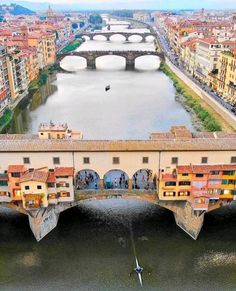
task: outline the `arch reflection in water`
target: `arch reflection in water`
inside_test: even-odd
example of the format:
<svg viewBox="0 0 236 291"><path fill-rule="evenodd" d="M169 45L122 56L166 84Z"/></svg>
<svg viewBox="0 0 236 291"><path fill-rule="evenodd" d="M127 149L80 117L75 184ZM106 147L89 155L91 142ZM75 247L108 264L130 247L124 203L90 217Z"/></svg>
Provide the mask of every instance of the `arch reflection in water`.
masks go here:
<svg viewBox="0 0 236 291"><path fill-rule="evenodd" d="M160 58L157 56L145 55L147 56L141 56L136 58L135 61L135 69L140 70L157 70L160 66L160 62L161 64Z"/></svg>
<svg viewBox="0 0 236 291"><path fill-rule="evenodd" d="M85 169L78 172L76 176L76 189L79 190L99 190L100 188L100 178L98 174L94 171L89 169Z"/></svg>
<svg viewBox="0 0 236 291"><path fill-rule="evenodd" d="M153 174L152 170L148 169L140 169L133 175L132 182L132 187L133 189L144 190L152 190L156 189L156 184L155 177Z"/></svg>
<svg viewBox="0 0 236 291"><path fill-rule="evenodd" d="M120 70L124 70L126 66L126 60L125 58L121 56L111 55L105 55L107 56L103 56L96 58L96 68L98 69L115 70L113 69Z"/></svg>
<svg viewBox="0 0 236 291"><path fill-rule="evenodd" d="M115 34L110 37L110 41L117 42L125 42L126 40L126 38L121 34L117 33Z"/></svg>
<svg viewBox="0 0 236 291"><path fill-rule="evenodd" d="M127 174L124 171L115 169L113 170L111 170L104 175L104 188L107 189L128 189L128 184L129 178Z"/></svg>
<svg viewBox="0 0 236 291"><path fill-rule="evenodd" d="M82 69L86 69L87 67L87 60L85 58L76 56L67 56L63 58L60 63L60 67L66 71L70 72L74 72Z"/></svg>

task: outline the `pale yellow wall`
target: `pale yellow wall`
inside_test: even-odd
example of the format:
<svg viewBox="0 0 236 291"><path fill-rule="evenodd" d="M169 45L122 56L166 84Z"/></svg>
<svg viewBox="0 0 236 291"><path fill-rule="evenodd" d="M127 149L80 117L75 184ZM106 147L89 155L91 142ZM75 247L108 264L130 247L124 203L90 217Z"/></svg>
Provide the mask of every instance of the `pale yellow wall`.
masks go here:
<svg viewBox="0 0 236 291"><path fill-rule="evenodd" d="M47 207L48 205L47 195L48 195L46 183L35 181L28 181L20 184L21 185L21 189L22 195L27 194L44 194L43 199L42 198L44 207ZM25 190L25 186L29 186L30 188L29 190ZM42 189L37 189L38 184L39 185L41 185ZM24 203L24 199L23 197L23 201Z"/></svg>
<svg viewBox="0 0 236 291"><path fill-rule="evenodd" d="M74 164L73 161L73 153L0 153L0 172L7 170L8 165L23 164L23 157L30 157L30 165L24 165L28 168L38 168L47 166L48 168L63 167L75 167L75 173L84 169L90 169L96 171L102 179L109 170L116 169L125 171L131 180L134 173L140 169L149 169L153 171L153 174L158 173L159 165L159 152L90 152L86 153L76 152L74 155ZM208 152L204 151L200 152L161 152L161 157L160 168L166 170L167 167L175 168L175 165L171 165L171 157L179 157L178 165L190 165L188 164L201 165L201 157L208 157L208 164L229 164L230 162L231 156L236 156L236 151L214 152ZM53 165L53 157L60 157L60 165ZM114 157L120 157L120 164L114 165L112 159ZM83 157L90 157L90 164L83 164ZM149 157L149 164L142 164L142 157Z"/></svg>

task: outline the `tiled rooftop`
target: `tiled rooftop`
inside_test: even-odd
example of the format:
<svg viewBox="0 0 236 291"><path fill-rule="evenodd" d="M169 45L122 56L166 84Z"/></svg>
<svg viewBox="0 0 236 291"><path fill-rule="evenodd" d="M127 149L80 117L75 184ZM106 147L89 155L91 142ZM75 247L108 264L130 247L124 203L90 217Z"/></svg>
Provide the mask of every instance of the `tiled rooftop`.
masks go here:
<svg viewBox="0 0 236 291"><path fill-rule="evenodd" d="M8 134L2 135L0 133L0 152L45 152L50 151L54 152L75 151L81 152L112 151L209 151L236 151L236 134L230 134L222 132L208 133L210 132L192 133L184 127L172 127L171 132L161 133L152 133L149 140L89 140L57 139L39 139L37 135Z"/></svg>

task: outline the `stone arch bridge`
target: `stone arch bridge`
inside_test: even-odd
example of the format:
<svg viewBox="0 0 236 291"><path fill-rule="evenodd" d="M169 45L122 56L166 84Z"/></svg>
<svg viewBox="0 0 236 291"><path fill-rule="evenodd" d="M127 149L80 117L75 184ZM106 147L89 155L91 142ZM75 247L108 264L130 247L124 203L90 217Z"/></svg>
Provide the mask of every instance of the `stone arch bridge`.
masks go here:
<svg viewBox="0 0 236 291"><path fill-rule="evenodd" d="M86 32L81 34L80 36L83 37L89 37L90 40L93 40L95 36L104 36L108 42L109 40L110 42L111 37L115 35L121 35L126 39L124 40L129 41L129 38L132 36L140 36L142 42L145 42L147 37L152 36L155 38L158 36L154 33L148 32L143 33L137 32L123 32L113 31L111 32Z"/></svg>
<svg viewBox="0 0 236 291"><path fill-rule="evenodd" d="M99 57L112 55L113 56L120 56L126 59L126 69L129 70L133 70L135 67L135 61L138 57L150 55L160 57L160 58L163 62L165 58L163 52L154 51L150 50L140 51L142 50L123 51L119 50L115 51L111 50L106 51L99 50L95 51L75 51L68 53L64 54L60 54L57 56L59 63L64 57L69 56L77 56L86 59L87 63L87 68L90 69L96 69L96 59Z"/></svg>

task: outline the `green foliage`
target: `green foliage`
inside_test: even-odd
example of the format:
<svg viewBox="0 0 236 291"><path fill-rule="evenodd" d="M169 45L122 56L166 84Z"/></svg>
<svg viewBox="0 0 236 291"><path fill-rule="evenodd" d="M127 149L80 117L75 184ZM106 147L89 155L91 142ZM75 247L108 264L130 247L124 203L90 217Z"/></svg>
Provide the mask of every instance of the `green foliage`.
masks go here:
<svg viewBox="0 0 236 291"><path fill-rule="evenodd" d="M169 67L165 64L161 62L160 68L172 81L173 79L173 84L176 89L176 91L184 97L187 105L191 108L192 108L195 113L197 116L202 122L206 130L211 132L214 131L221 131L222 129L220 125L216 119L212 116L210 114L201 104L201 102L192 96L191 91L188 87L188 86L182 83L179 79L174 72L171 71Z"/></svg>
<svg viewBox="0 0 236 291"><path fill-rule="evenodd" d="M77 38L76 40L61 50L61 53L67 53L73 51L79 47L83 42L83 40L81 39L78 40Z"/></svg>
<svg viewBox="0 0 236 291"><path fill-rule="evenodd" d="M89 23L96 25L102 24L102 17L98 14L91 14L89 17Z"/></svg>
<svg viewBox="0 0 236 291"><path fill-rule="evenodd" d="M12 111L10 109L6 109L3 114L0 118L0 132L8 125L12 118Z"/></svg>

